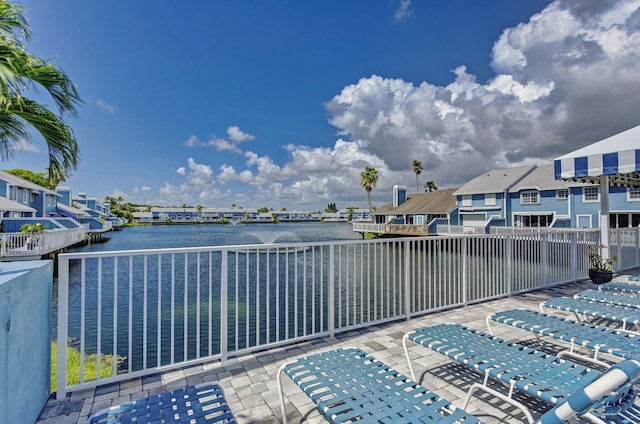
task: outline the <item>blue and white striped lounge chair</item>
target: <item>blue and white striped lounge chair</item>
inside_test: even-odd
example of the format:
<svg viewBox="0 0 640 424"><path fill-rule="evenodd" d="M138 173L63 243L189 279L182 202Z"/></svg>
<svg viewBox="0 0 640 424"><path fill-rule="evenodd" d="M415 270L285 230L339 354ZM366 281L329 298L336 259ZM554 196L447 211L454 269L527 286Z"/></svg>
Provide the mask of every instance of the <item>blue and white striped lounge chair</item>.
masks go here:
<svg viewBox="0 0 640 424"><path fill-rule="evenodd" d="M618 292L636 295L640 295L640 285L638 282L624 281L610 281L612 282L605 283L598 286L598 289L602 291L609 291Z"/></svg>
<svg viewBox="0 0 640 424"><path fill-rule="evenodd" d="M236 424L236 420L224 397L223 389L216 383L205 383L200 385L190 386L128 402L98 411L88 418L87 424L146 423L213 423Z"/></svg>
<svg viewBox="0 0 640 424"><path fill-rule="evenodd" d="M283 422L287 424L287 418L282 385L282 374L289 376L316 404L323 416L333 423L341 423L359 421L366 423L480 423L478 419L451 405L450 403L361 350L356 348L347 348L328 351L300 358L285 364L279 370L277 379Z"/></svg>
<svg viewBox="0 0 640 424"><path fill-rule="evenodd" d="M636 308L640 308L640 297L636 296L631 296L623 294L620 294L613 292L594 290L584 290L574 295L574 299L580 299L612 304L620 306Z"/></svg>
<svg viewBox="0 0 640 424"><path fill-rule="evenodd" d="M541 312L545 312L545 308L554 309L573 313L579 321L583 321L588 317L602 319L618 323L621 325L623 331L630 331L639 334L632 328L640 326L640 309L620 306L598 302L565 297L555 297L541 303L540 308Z"/></svg>
<svg viewBox="0 0 640 424"><path fill-rule="evenodd" d="M408 333L403 337L403 346L412 377L415 381L415 375L407 344L409 340L438 352L484 375L483 383L472 383L462 407L466 409L474 392L480 390L491 394L521 410L529 422L533 422L533 416L527 407L513 397L516 388L536 398L553 405L563 402L573 393L580 390L600 376L600 371L506 340L491 335L459 324L439 324ZM509 387L506 395L490 386L490 377Z"/></svg>
<svg viewBox="0 0 640 424"><path fill-rule="evenodd" d="M536 311L523 309L513 309L488 315L486 321L489 333L493 335L490 322L494 322L512 326L524 330L532 332L539 336L545 336L570 344L569 350L558 354L559 357L568 356L574 356L582 358L584 356L576 349L583 348L588 349L592 354L591 360L608 367L609 365L599 360L601 354L606 354L619 359L628 359L640 353L640 335L583 322L576 321Z"/></svg>
<svg viewBox="0 0 640 424"><path fill-rule="evenodd" d="M537 422L541 424L558 424L565 423L575 416L584 416L592 421L598 422L628 424L637 424L640 420L640 408L634 404L634 385L640 384L640 360L636 358L616 364L601 375L598 379L570 395L567 400L545 413Z"/></svg>

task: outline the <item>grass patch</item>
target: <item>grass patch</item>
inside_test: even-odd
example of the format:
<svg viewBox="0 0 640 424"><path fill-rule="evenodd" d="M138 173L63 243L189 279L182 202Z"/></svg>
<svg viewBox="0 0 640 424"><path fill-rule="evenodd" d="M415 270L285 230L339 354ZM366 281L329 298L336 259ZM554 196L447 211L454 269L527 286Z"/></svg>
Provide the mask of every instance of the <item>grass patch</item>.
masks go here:
<svg viewBox="0 0 640 424"><path fill-rule="evenodd" d="M67 384L72 385L80 383L80 351L67 346ZM84 361L84 381L91 381L96 379L97 371L97 354L86 355ZM51 392L56 391L57 377L57 352L58 346L57 342L51 342ZM113 375L113 355L101 355L100 368L100 378L106 378ZM118 363L122 362L123 358L118 358Z"/></svg>

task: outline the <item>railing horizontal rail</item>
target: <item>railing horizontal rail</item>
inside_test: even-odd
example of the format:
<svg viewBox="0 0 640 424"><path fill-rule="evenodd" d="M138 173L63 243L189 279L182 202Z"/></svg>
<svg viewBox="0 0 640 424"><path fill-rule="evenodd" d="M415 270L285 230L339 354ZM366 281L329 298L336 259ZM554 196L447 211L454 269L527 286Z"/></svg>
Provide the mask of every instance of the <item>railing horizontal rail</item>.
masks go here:
<svg viewBox="0 0 640 424"><path fill-rule="evenodd" d="M284 244L265 244L62 254L58 256L57 326L58 352L58 397L64 396L67 390L95 385L213 358L224 360L228 357L293 341L325 336L380 322L403 319L437 310L511 295L585 277L587 273L586 250L588 245L598 244L598 231L551 232L434 237ZM66 362L67 346L80 351L80 381L67 381ZM616 249L638 248L638 232L634 234L620 233ZM97 375L90 375L88 363L96 361ZM632 259L625 252L624 266L630 266Z"/></svg>

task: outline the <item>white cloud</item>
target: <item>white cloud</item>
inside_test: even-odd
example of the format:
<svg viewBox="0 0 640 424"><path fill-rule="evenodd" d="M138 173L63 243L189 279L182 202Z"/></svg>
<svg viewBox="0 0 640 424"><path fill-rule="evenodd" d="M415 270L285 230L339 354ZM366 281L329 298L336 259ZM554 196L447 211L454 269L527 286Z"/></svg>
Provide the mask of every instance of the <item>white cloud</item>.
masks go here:
<svg viewBox="0 0 640 424"><path fill-rule="evenodd" d="M255 139L255 136L242 132L238 126L231 126L226 130L230 140L234 142L239 143L249 140Z"/></svg>
<svg viewBox="0 0 640 424"><path fill-rule="evenodd" d="M133 193L137 195L138 194L146 193L151 191L151 187L143 185L139 187L137 186L133 188Z"/></svg>
<svg viewBox="0 0 640 424"><path fill-rule="evenodd" d="M209 140L205 141L199 140L197 136L193 135L190 136L185 140L184 145L188 147L213 147L218 151L226 151L239 154L243 154L243 152L237 145L246 141L255 139L255 136L244 132L237 126L231 126L227 128L227 133L229 137L229 140L217 137L214 135L210 136Z"/></svg>
<svg viewBox="0 0 640 424"><path fill-rule="evenodd" d="M116 114L118 110L118 108L117 107L109 104L105 101L99 98L96 98L95 101L96 106L98 106L98 108L103 110L112 115Z"/></svg>
<svg viewBox="0 0 640 424"><path fill-rule="evenodd" d="M395 11L394 16L394 22L398 22L412 15L413 14L413 10L411 8L411 0L401 0L400 4L397 10Z"/></svg>
<svg viewBox="0 0 640 424"><path fill-rule="evenodd" d="M14 142L13 147L17 152L28 153L38 153L41 151L38 145L30 142L24 139L20 138L21 139L18 139Z"/></svg>

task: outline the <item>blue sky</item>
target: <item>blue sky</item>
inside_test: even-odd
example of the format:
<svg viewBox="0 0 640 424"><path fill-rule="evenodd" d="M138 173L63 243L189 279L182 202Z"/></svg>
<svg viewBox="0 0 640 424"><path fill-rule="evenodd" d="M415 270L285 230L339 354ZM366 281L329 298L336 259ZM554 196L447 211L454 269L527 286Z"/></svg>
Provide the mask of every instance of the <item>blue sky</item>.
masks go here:
<svg viewBox="0 0 640 424"><path fill-rule="evenodd" d="M391 188L397 183L416 191L415 176L409 168L414 158L423 162L420 186L431 179L441 187L457 187L488 169L532 163L546 164L556 156L640 124L640 0L574 2L570 1L458 0L439 2L409 0L297 1L140 1L22 0L33 34L28 49L62 67L76 84L84 103L77 118L69 119L80 146L81 164L64 185L102 200L107 195L145 204L261 207L320 210L333 201L339 207L366 206L366 194L358 179L365 166L375 166L381 178L372 193L377 206L391 200ZM13 159L2 164L4 169L25 168L41 173L48 166L44 143L36 137Z"/></svg>

